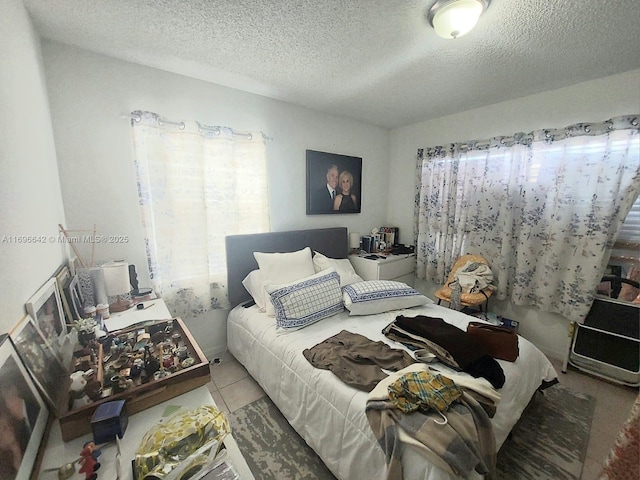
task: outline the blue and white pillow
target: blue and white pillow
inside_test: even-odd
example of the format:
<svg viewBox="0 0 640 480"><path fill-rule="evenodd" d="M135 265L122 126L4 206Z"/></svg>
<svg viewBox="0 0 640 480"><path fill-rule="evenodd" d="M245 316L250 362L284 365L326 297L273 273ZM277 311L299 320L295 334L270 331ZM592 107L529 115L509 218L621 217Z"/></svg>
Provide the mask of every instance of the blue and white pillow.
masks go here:
<svg viewBox="0 0 640 480"><path fill-rule="evenodd" d="M264 288L269 295L274 308L277 328L292 330L302 328L323 319L336 314L344 310L339 274L334 269L329 269L285 285L268 285Z"/></svg>
<svg viewBox="0 0 640 480"><path fill-rule="evenodd" d="M343 287L343 298L345 306L349 311L351 315L366 315L380 313L392 310L402 309L432 303L434 302L411 287L404 283L386 280L372 280L351 284Z"/></svg>

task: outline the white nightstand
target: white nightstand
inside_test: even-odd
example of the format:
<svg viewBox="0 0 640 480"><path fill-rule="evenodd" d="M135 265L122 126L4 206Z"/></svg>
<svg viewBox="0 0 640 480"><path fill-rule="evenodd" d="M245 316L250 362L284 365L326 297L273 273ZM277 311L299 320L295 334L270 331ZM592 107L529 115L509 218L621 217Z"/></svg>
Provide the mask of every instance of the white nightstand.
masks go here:
<svg viewBox="0 0 640 480"><path fill-rule="evenodd" d="M415 267L416 261L415 254L407 254L405 255L381 255L387 258L368 259L363 256L352 255L349 258L357 274L365 280L391 280L405 283L411 286L414 286L415 276Z"/></svg>

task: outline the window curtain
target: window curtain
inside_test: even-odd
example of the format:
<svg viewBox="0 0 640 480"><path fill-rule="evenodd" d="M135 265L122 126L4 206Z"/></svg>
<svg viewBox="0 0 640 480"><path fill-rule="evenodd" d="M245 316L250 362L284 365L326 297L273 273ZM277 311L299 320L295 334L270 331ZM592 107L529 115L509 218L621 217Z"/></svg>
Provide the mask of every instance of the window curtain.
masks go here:
<svg viewBox="0 0 640 480"><path fill-rule="evenodd" d="M640 192L640 157L638 115L615 118L598 124L577 124L558 130L551 129L418 150L414 224L418 277L443 284L456 258L465 253L481 254L490 262L497 284L496 298L510 300L517 305L532 305L546 311L559 313L573 321L582 321L588 312L620 226Z"/></svg>
<svg viewBox="0 0 640 480"><path fill-rule="evenodd" d="M212 309L228 308L226 273L225 235L265 232L269 230L268 200L264 136L260 132L238 133L229 128L208 126L195 122L174 122L166 120L154 113L134 111L131 119L140 208L152 285L156 293L163 298L174 315L188 318Z"/></svg>

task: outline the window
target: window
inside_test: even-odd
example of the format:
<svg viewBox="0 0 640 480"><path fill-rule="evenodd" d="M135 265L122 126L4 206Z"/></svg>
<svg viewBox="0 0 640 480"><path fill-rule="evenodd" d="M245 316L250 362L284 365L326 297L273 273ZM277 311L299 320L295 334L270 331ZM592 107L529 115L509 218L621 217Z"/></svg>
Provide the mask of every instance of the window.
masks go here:
<svg viewBox="0 0 640 480"><path fill-rule="evenodd" d="M145 230L147 255L153 288L161 295L174 315L189 317L211 309L227 308L225 236L233 234L268 232L269 223L265 149L264 137L260 132L242 133L223 127L209 127L196 122L170 122L151 112L132 112L132 129L142 222Z"/></svg>

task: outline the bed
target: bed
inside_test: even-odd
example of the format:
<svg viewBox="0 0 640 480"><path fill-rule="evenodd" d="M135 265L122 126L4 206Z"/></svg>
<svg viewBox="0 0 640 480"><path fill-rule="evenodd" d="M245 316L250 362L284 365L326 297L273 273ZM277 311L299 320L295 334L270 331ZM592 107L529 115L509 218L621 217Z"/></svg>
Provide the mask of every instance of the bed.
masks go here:
<svg viewBox="0 0 640 480"><path fill-rule="evenodd" d="M384 336L382 330L399 315L411 316L420 315L443 318L447 322L463 329L475 318L434 304L362 316L350 316L347 310L300 329L283 334L276 329L275 319L260 311L243 285L242 280L258 267L253 252L295 252L307 246L329 258L343 259L348 257L347 228L330 228L229 236L226 241L229 297L233 307L228 318L227 333L228 349L260 385L293 427L317 454L339 480L386 479L385 457L365 416L367 393L347 385L330 372L313 367L302 354L303 349L308 349L343 330L361 334L375 341L381 340L394 348L406 348ZM520 356L515 362L498 361L504 371L506 381L500 392L502 397L492 421L497 450L503 443L537 389L546 382L553 382L557 376L551 362L532 344L520 336L519 341ZM407 446L401 453L404 478L415 480L440 480L454 477ZM479 474L472 472L469 478L483 478Z"/></svg>

